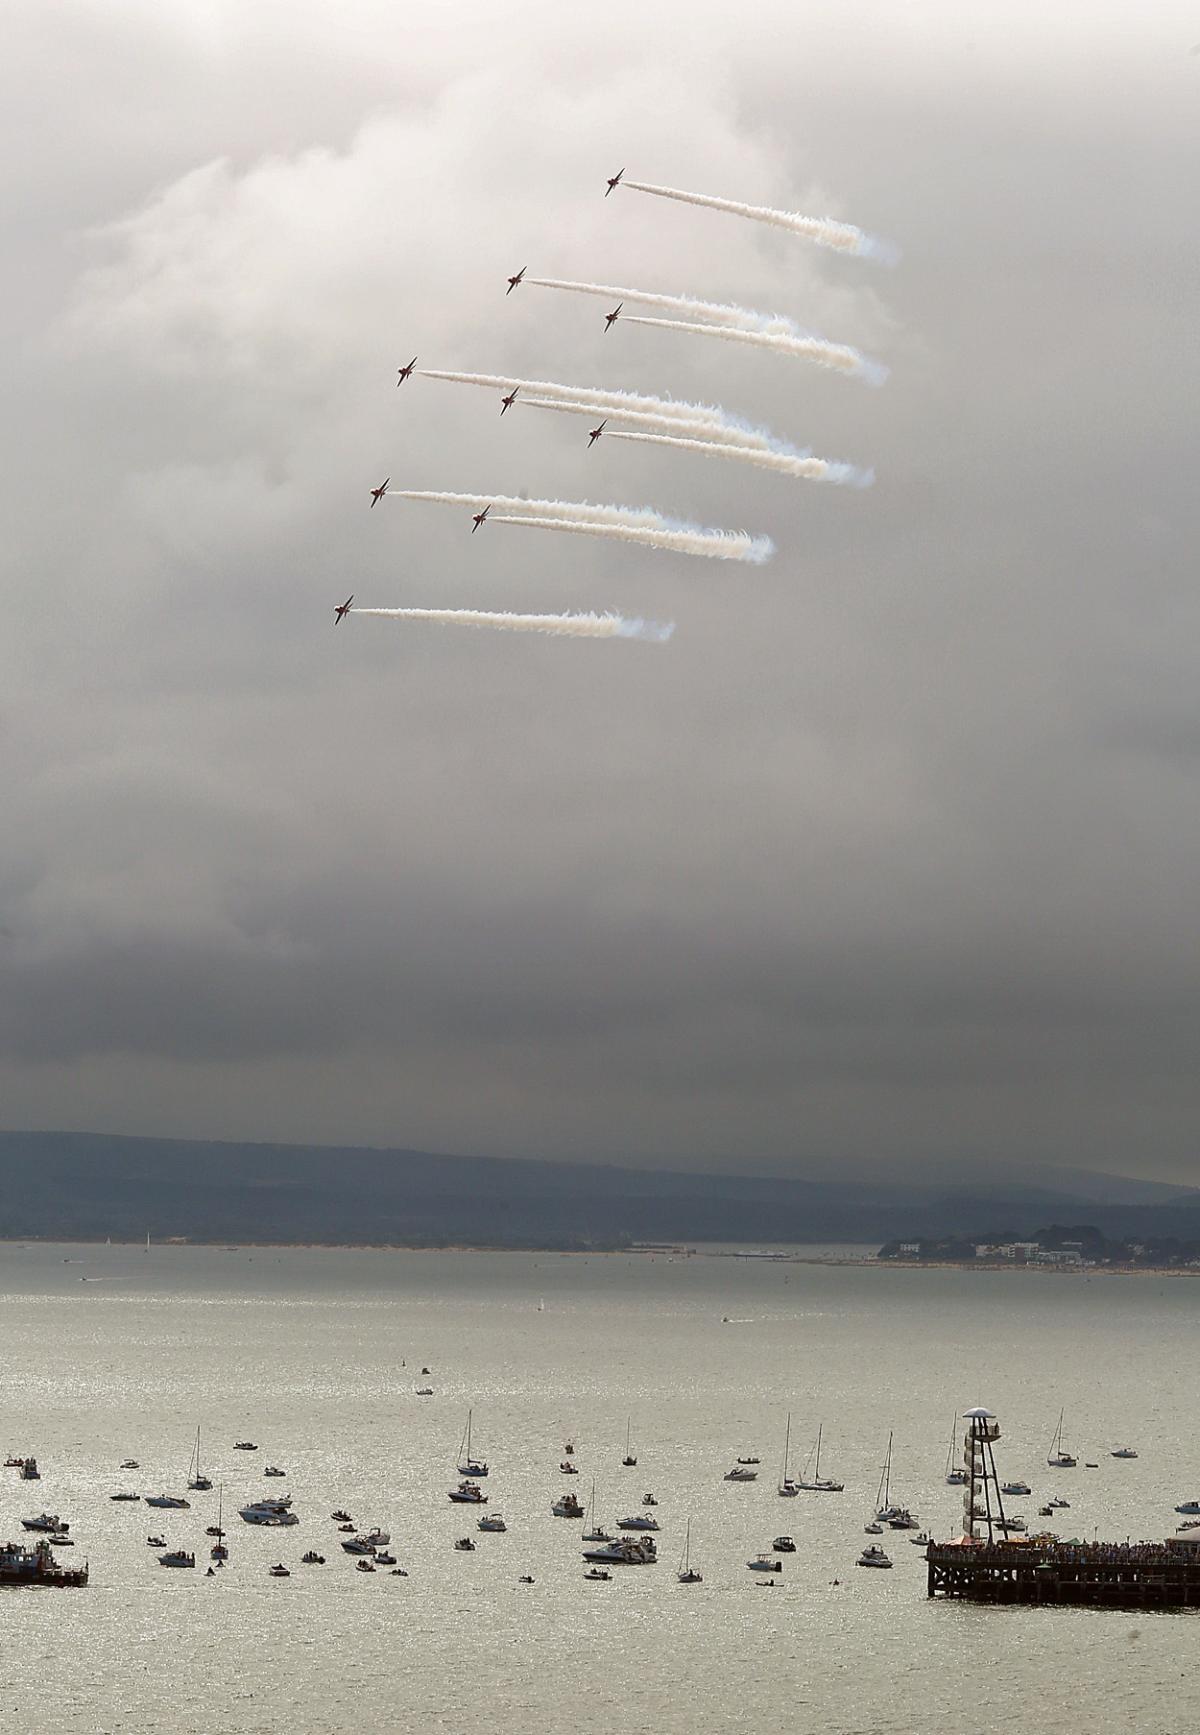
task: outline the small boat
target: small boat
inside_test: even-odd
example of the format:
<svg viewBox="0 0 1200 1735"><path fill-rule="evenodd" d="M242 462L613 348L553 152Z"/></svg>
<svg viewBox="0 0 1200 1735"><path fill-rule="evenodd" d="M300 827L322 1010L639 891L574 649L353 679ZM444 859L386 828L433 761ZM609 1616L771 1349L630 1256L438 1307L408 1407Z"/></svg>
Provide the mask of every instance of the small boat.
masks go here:
<svg viewBox="0 0 1200 1735"><path fill-rule="evenodd" d="M968 1478L967 1470L963 1466L954 1464L958 1419L957 1412L953 1420L944 1478L947 1485L954 1486L963 1486L967 1484Z"/></svg>
<svg viewBox="0 0 1200 1735"><path fill-rule="evenodd" d="M209 1491L212 1487L212 1481L202 1473L200 1453L201 1430L199 1425L196 1432L196 1439L188 1469L187 1488L192 1491Z"/></svg>
<svg viewBox="0 0 1200 1735"><path fill-rule="evenodd" d="M918 1526L918 1519L906 1508L894 1508L891 1515L886 1521L889 1527L896 1530L916 1530Z"/></svg>
<svg viewBox="0 0 1200 1735"><path fill-rule="evenodd" d="M1179 1514L1200 1514L1200 1501L1190 1500L1177 1505L1174 1510Z"/></svg>
<svg viewBox="0 0 1200 1735"><path fill-rule="evenodd" d="M858 1566L886 1569L890 1569L893 1563L880 1546L876 1545L868 1545L859 1556L857 1562Z"/></svg>
<svg viewBox="0 0 1200 1735"><path fill-rule="evenodd" d="M1087 1469L1095 1469L1099 1468L1098 1463L1085 1461L1084 1468Z"/></svg>
<svg viewBox="0 0 1200 1735"><path fill-rule="evenodd" d="M782 1563L767 1554L761 1554L747 1562L748 1569L757 1572L778 1574L782 1572Z"/></svg>
<svg viewBox="0 0 1200 1735"><path fill-rule="evenodd" d="M1138 1455L1137 1451L1128 1447L1124 1447L1110 1451L1110 1456L1116 1459L1130 1460L1137 1459Z"/></svg>
<svg viewBox="0 0 1200 1735"><path fill-rule="evenodd" d="M1070 1508L1070 1502L1061 1497L1056 1497L1051 1499L1048 1503L1051 1507L1057 1510L1064 1510Z"/></svg>
<svg viewBox="0 0 1200 1735"><path fill-rule="evenodd" d="M283 1578L290 1577L290 1570L282 1563L278 1563L268 1569L268 1575L274 1578Z"/></svg>
<svg viewBox="0 0 1200 1735"><path fill-rule="evenodd" d="M560 1463L559 1469L562 1474L571 1475L579 1474L578 1468L575 1464L568 1460L564 1459Z"/></svg>
<svg viewBox="0 0 1200 1735"><path fill-rule="evenodd" d="M796 1553L797 1549L793 1538L787 1534L773 1539L772 1547L776 1553Z"/></svg>
<svg viewBox="0 0 1200 1735"><path fill-rule="evenodd" d="M134 1492L124 1491L120 1491L110 1495L110 1500L117 1502L136 1502L141 1500L140 1494Z"/></svg>
<svg viewBox="0 0 1200 1735"><path fill-rule="evenodd" d="M487 1497L474 1481L464 1479L455 1490L448 1492L448 1497L452 1502L459 1503L487 1504Z"/></svg>
<svg viewBox="0 0 1200 1735"><path fill-rule="evenodd" d="M218 1563L222 1563L228 1559L229 1551L223 1542L216 1542L210 1550L210 1558Z"/></svg>
<svg viewBox="0 0 1200 1735"><path fill-rule="evenodd" d="M421 1387L416 1389L415 1395L422 1397L434 1396L434 1391L432 1387Z"/></svg>
<svg viewBox="0 0 1200 1735"><path fill-rule="evenodd" d="M43 1532L53 1534L66 1533L70 1527L68 1523L60 1519L58 1515L51 1515L44 1513L34 1518L22 1520L22 1527L28 1531Z"/></svg>
<svg viewBox="0 0 1200 1735"><path fill-rule="evenodd" d="M908 1537L910 1544L920 1547L926 1547L930 1545L932 1539L926 1532L921 1531L916 1534Z"/></svg>
<svg viewBox="0 0 1200 1735"><path fill-rule="evenodd" d="M341 1545L344 1551L351 1555L362 1556L374 1555L375 1545L368 1542L362 1538L355 1537L343 1541Z"/></svg>
<svg viewBox="0 0 1200 1735"><path fill-rule="evenodd" d="M346 1522L338 1526L339 1533L354 1533L357 1527L351 1522Z"/></svg>
<svg viewBox="0 0 1200 1735"><path fill-rule="evenodd" d="M20 1468L20 1475L23 1480L40 1480L40 1472L35 1458L30 1457L24 1460Z"/></svg>
<svg viewBox="0 0 1200 1735"><path fill-rule="evenodd" d="M823 1430L823 1423L819 1427L814 1449L799 1480L799 1487L805 1491L838 1492L844 1491L844 1483L820 1475L820 1459Z"/></svg>
<svg viewBox="0 0 1200 1735"><path fill-rule="evenodd" d="M404 1578L408 1577L408 1573L405 1568L393 1567L389 1575L392 1576Z"/></svg>
<svg viewBox="0 0 1200 1735"><path fill-rule="evenodd" d="M331 1519L336 1522L343 1523L350 1522L350 1515L346 1512L342 1510L336 1510L331 1515Z"/></svg>
<svg viewBox="0 0 1200 1735"><path fill-rule="evenodd" d="M290 1510L292 1503L291 1496L276 1497L265 1497L258 1501L252 1502L239 1509L239 1515L246 1523L269 1527L284 1527L299 1523L298 1515Z"/></svg>
<svg viewBox="0 0 1200 1735"><path fill-rule="evenodd" d="M574 1443L569 1441L564 1444L564 1454L569 1457L574 1455L575 1449Z"/></svg>
<svg viewBox="0 0 1200 1735"><path fill-rule="evenodd" d="M1052 1440L1047 1459L1047 1467L1076 1467L1078 1460L1064 1449L1062 1442L1064 1411L1060 1410L1059 1422Z"/></svg>
<svg viewBox="0 0 1200 1735"><path fill-rule="evenodd" d="M1048 1504L1038 1508L1038 1515L1041 1517L1052 1517L1054 1513L1055 1509L1053 1505Z"/></svg>
<svg viewBox="0 0 1200 1735"><path fill-rule="evenodd" d="M586 1520L588 1527L582 1534L582 1540L586 1542L609 1542L613 1539L603 1528L596 1526L594 1517L595 1497L595 1482L593 1478Z"/></svg>
<svg viewBox="0 0 1200 1735"><path fill-rule="evenodd" d="M472 1419L472 1411L469 1409L462 1443L460 1447L460 1461L458 1465L458 1473L465 1478L484 1478L489 1474L487 1462L474 1460L471 1447Z"/></svg>
<svg viewBox="0 0 1200 1735"><path fill-rule="evenodd" d="M1032 1491L1029 1485L1022 1481L1013 1481L1002 1484L1001 1491L1002 1495L1025 1496L1030 1495Z"/></svg>
<svg viewBox="0 0 1200 1735"><path fill-rule="evenodd" d="M390 1541L390 1534L376 1527L360 1538L368 1547L376 1550L387 1545Z"/></svg>
<svg viewBox="0 0 1200 1735"><path fill-rule="evenodd" d="M215 1536L216 1541L210 1552L210 1558L222 1563L228 1556L228 1549L224 1546L223 1513L223 1484L219 1491L219 1506L217 1523L215 1527L207 1527L206 1534Z"/></svg>
<svg viewBox="0 0 1200 1735"><path fill-rule="evenodd" d="M518 1577L517 1582L521 1584L533 1585L535 1581L533 1577L528 1575L522 1575Z"/></svg>
<svg viewBox="0 0 1200 1735"><path fill-rule="evenodd" d="M737 1458L737 1464L747 1466L759 1466L761 1461L757 1456L744 1456Z"/></svg>
<svg viewBox="0 0 1200 1735"><path fill-rule="evenodd" d="M247 1451L256 1451L259 1449L256 1443L249 1441L239 1441L235 1443L235 1449Z"/></svg>
<svg viewBox="0 0 1200 1735"><path fill-rule="evenodd" d="M869 1522L864 1527L864 1533L868 1534L877 1535L883 1534L883 1525L877 1522Z"/></svg>
<svg viewBox="0 0 1200 1735"><path fill-rule="evenodd" d="M567 1493L552 1503L551 1509L552 1515L565 1518L579 1518L584 1516L584 1509L573 1493Z"/></svg>
<svg viewBox="0 0 1200 1735"><path fill-rule="evenodd" d="M376 1569L373 1561L368 1558L357 1560L356 1567L356 1571L367 1573L373 1573Z"/></svg>
<svg viewBox="0 0 1200 1735"><path fill-rule="evenodd" d="M145 1502L147 1506L166 1509L190 1509L190 1504L185 1498L165 1495L146 1497Z"/></svg>
<svg viewBox="0 0 1200 1735"><path fill-rule="evenodd" d="M607 1582L611 1581L611 1573L602 1569L593 1567L583 1574L584 1580L597 1581L603 1581Z"/></svg>
<svg viewBox="0 0 1200 1735"><path fill-rule="evenodd" d="M500 1513L481 1516L477 1523L477 1530L490 1533L504 1533L507 1529L505 1521Z"/></svg>
<svg viewBox="0 0 1200 1735"><path fill-rule="evenodd" d="M74 1539L65 1535L51 1535L49 1538L49 1544L53 1547L67 1547L74 1546Z"/></svg>
<svg viewBox="0 0 1200 1735"><path fill-rule="evenodd" d="M165 1567L182 1568L195 1568L195 1558L193 1554L180 1548L163 1553L159 1558L159 1564Z"/></svg>
<svg viewBox="0 0 1200 1735"><path fill-rule="evenodd" d="M633 1515L617 1521L617 1529L624 1531L656 1532L660 1529L656 1519L652 1516L643 1513Z"/></svg>
<svg viewBox="0 0 1200 1735"><path fill-rule="evenodd" d="M757 1471L746 1466L740 1461L729 1471L725 1473L724 1480L728 1482L743 1483L753 1483L757 1478Z"/></svg>
<svg viewBox="0 0 1200 1735"><path fill-rule="evenodd" d="M312 1550L308 1550L301 1558L301 1564L325 1564L325 1557Z"/></svg>
<svg viewBox="0 0 1200 1735"><path fill-rule="evenodd" d="M136 1460L129 1459L122 1462L120 1466L122 1470L140 1469L140 1463Z"/></svg>
<svg viewBox="0 0 1200 1735"><path fill-rule="evenodd" d="M778 1487L778 1494L782 1497L796 1497L800 1491L799 1485L789 1477L790 1425L791 1416L789 1411L787 1418L784 1453L780 1481Z"/></svg>
<svg viewBox="0 0 1200 1735"><path fill-rule="evenodd" d="M148 1536L146 1539L147 1546L154 1548L164 1548L166 1545L164 1539L159 1536Z"/></svg>
<svg viewBox="0 0 1200 1735"><path fill-rule="evenodd" d="M394 1567L397 1563L395 1556L387 1552L377 1552L374 1558L377 1566Z"/></svg>
<svg viewBox="0 0 1200 1735"><path fill-rule="evenodd" d="M631 1452L631 1418L627 1418L626 1448L624 1457L621 1462L623 1467L637 1467L637 1457Z"/></svg>
<svg viewBox="0 0 1200 1735"><path fill-rule="evenodd" d="M465 1552L471 1552L475 1551L476 1546L471 1538L468 1536L457 1539L454 1544L455 1550Z"/></svg>
<svg viewBox="0 0 1200 1735"><path fill-rule="evenodd" d="M287 1473L284 1469L271 1465L266 1465L263 1473L265 1477L280 1478L286 1477Z"/></svg>
<svg viewBox="0 0 1200 1735"><path fill-rule="evenodd" d="M647 1507L656 1506L658 1503L655 1497L652 1493L645 1493L642 1498L642 1504Z"/></svg>
<svg viewBox="0 0 1200 1735"><path fill-rule="evenodd" d="M677 1583L686 1584L702 1582L702 1575L690 1567L690 1516L686 1527L684 1548L677 1574Z"/></svg>
<svg viewBox="0 0 1200 1735"><path fill-rule="evenodd" d="M1021 1533L1027 1532L1027 1522L1017 1514L1004 1518L999 1518L994 1521L994 1527L1004 1532Z"/></svg>

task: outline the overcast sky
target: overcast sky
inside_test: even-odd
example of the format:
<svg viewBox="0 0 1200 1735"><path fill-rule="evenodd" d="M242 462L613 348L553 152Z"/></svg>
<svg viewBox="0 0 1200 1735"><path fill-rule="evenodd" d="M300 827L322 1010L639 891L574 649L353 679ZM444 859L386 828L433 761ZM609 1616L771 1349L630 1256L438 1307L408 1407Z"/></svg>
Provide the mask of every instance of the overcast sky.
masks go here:
<svg viewBox="0 0 1200 1735"><path fill-rule="evenodd" d="M120 0L27 4L11 10L0 88L3 133L5 628L0 650L0 1124L784 1169L855 1160L1061 1161L1195 1182L1200 1118L1200 645L1196 201L1200 15L1184 4L670 3L406 5L389 0ZM394 374L416 352L422 363L713 399L824 455L876 466L865 494L586 435L574 418L498 413L493 396ZM625 501L775 538L775 561L758 569L498 526L472 538L464 513L393 501L370 513L366 489L389 473L401 485ZM741 347L626 325L603 337L600 303L527 288L505 299L504 278L519 267L773 307L890 363L881 391ZM363 604L616 609L678 622L670 645L530 639L331 618L351 590ZM891 272L729 217L602 187L623 164L632 176L852 220L904 249Z"/></svg>

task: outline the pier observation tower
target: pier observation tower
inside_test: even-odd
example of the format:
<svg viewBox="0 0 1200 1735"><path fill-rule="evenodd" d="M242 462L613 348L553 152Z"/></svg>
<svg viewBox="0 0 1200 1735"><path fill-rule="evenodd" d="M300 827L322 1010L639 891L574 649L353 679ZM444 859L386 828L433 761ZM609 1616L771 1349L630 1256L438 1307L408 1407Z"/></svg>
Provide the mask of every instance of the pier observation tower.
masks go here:
<svg viewBox="0 0 1200 1735"><path fill-rule="evenodd" d="M994 1413L981 1405L964 1412L963 1463L968 1478L964 1486L964 1536L971 1541L993 1542L1007 1538L1000 1483L994 1460L994 1442L1000 1438L1001 1429Z"/></svg>

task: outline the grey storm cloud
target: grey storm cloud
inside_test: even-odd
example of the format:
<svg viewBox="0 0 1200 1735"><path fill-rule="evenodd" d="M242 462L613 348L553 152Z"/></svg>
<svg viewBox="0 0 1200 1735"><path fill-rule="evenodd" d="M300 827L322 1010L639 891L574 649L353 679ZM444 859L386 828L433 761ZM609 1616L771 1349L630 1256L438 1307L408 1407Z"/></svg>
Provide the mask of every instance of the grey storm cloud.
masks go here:
<svg viewBox="0 0 1200 1735"><path fill-rule="evenodd" d="M867 4L838 12L769 0L755 32L719 8L478 6L263 4L236 15L197 1L19 9L0 113L11 163L0 219L16 272L1 313L11 364L0 416L7 523L0 729L0 1117L3 1123L797 1169L816 1158L1054 1160L1195 1180L1200 714L1194 225L1181 208L1179 166L1193 153L1197 71L1185 9ZM587 444L573 417L500 416L491 395L394 375L415 352L421 364L704 400L876 472L873 490L827 490L634 442ZM620 501L773 538L775 561L752 569L570 538L471 534L468 516L396 502L371 514L366 490L389 474L402 487ZM775 311L889 364L876 392L781 358L622 324L605 336L599 302L503 288L523 264L535 275L619 283ZM517 610L607 609L679 623L671 644L577 643L406 627L331 631L332 605L353 591L363 604ZM895 272L818 252L790 234L602 188L621 164L645 179L850 221L903 247Z"/></svg>

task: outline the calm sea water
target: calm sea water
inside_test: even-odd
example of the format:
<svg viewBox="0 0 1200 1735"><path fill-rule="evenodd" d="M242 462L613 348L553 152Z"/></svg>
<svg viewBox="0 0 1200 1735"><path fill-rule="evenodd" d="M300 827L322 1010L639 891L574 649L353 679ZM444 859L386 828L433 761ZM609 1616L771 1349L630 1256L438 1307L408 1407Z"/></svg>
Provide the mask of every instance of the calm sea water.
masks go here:
<svg viewBox="0 0 1200 1735"><path fill-rule="evenodd" d="M964 1728L1184 1734L1200 1722L1195 1616L981 1609L927 1602L921 1550L889 1532L890 1574L856 1569L889 1429L895 1432L893 1490L936 1536L956 1532L962 1494L942 1481L953 1412L984 1401L1001 1417L1000 1471L1034 1486L1027 1517L1051 1490L1069 1498L1063 1534L1148 1537L1172 1532L1175 1502L1200 1495L1192 1364L1200 1302L1196 1280L886 1270L719 1259L301 1250L0 1246L0 1447L39 1456L42 1483L0 1471L0 1532L44 1508L68 1518L93 1575L88 1591L4 1596L0 1715L5 1732L196 1731L300 1735L365 1730L686 1732L773 1728L855 1735ZM204 1425L205 1469L224 1486L226 1515L262 1492L291 1491L303 1522L289 1531L254 1530L232 1517L229 1567L204 1577L216 1490L180 1514L109 1502L113 1489L182 1493L197 1422ZM586 1502L594 1475L598 1518L608 1524L657 1494L660 1564L584 1583L579 1524L552 1518L549 1503L569 1486ZM474 1555L452 1550L478 1514L447 1501L468 1404L507 1535L479 1535ZM408 1579L356 1573L328 1515L337 1507L389 1530ZM775 1490L789 1408L795 1470L824 1422L823 1470L846 1481L845 1494L780 1501ZM744 1563L784 1531L797 1539L780 1584L767 1591ZM162 1570L143 1539L152 1530L198 1554L196 1572ZM1048 1472L1044 1458L1061 1406L1079 1470ZM688 1515L702 1585L680 1587L674 1574ZM759 1483L738 1487L721 1479L739 1453L763 1458ZM557 1472L565 1440L574 1440L579 1478ZM628 1417L639 1467L620 1468ZM309 1546L327 1554L325 1568L298 1565ZM294 1567L289 1581L266 1577L276 1558ZM286 1466L287 1482L263 1480L265 1462ZM1107 1456L1124 1442L1139 1449L1136 1463ZM414 1397L424 1363L436 1396ZM240 1437L260 1442L257 1455L231 1450Z"/></svg>

